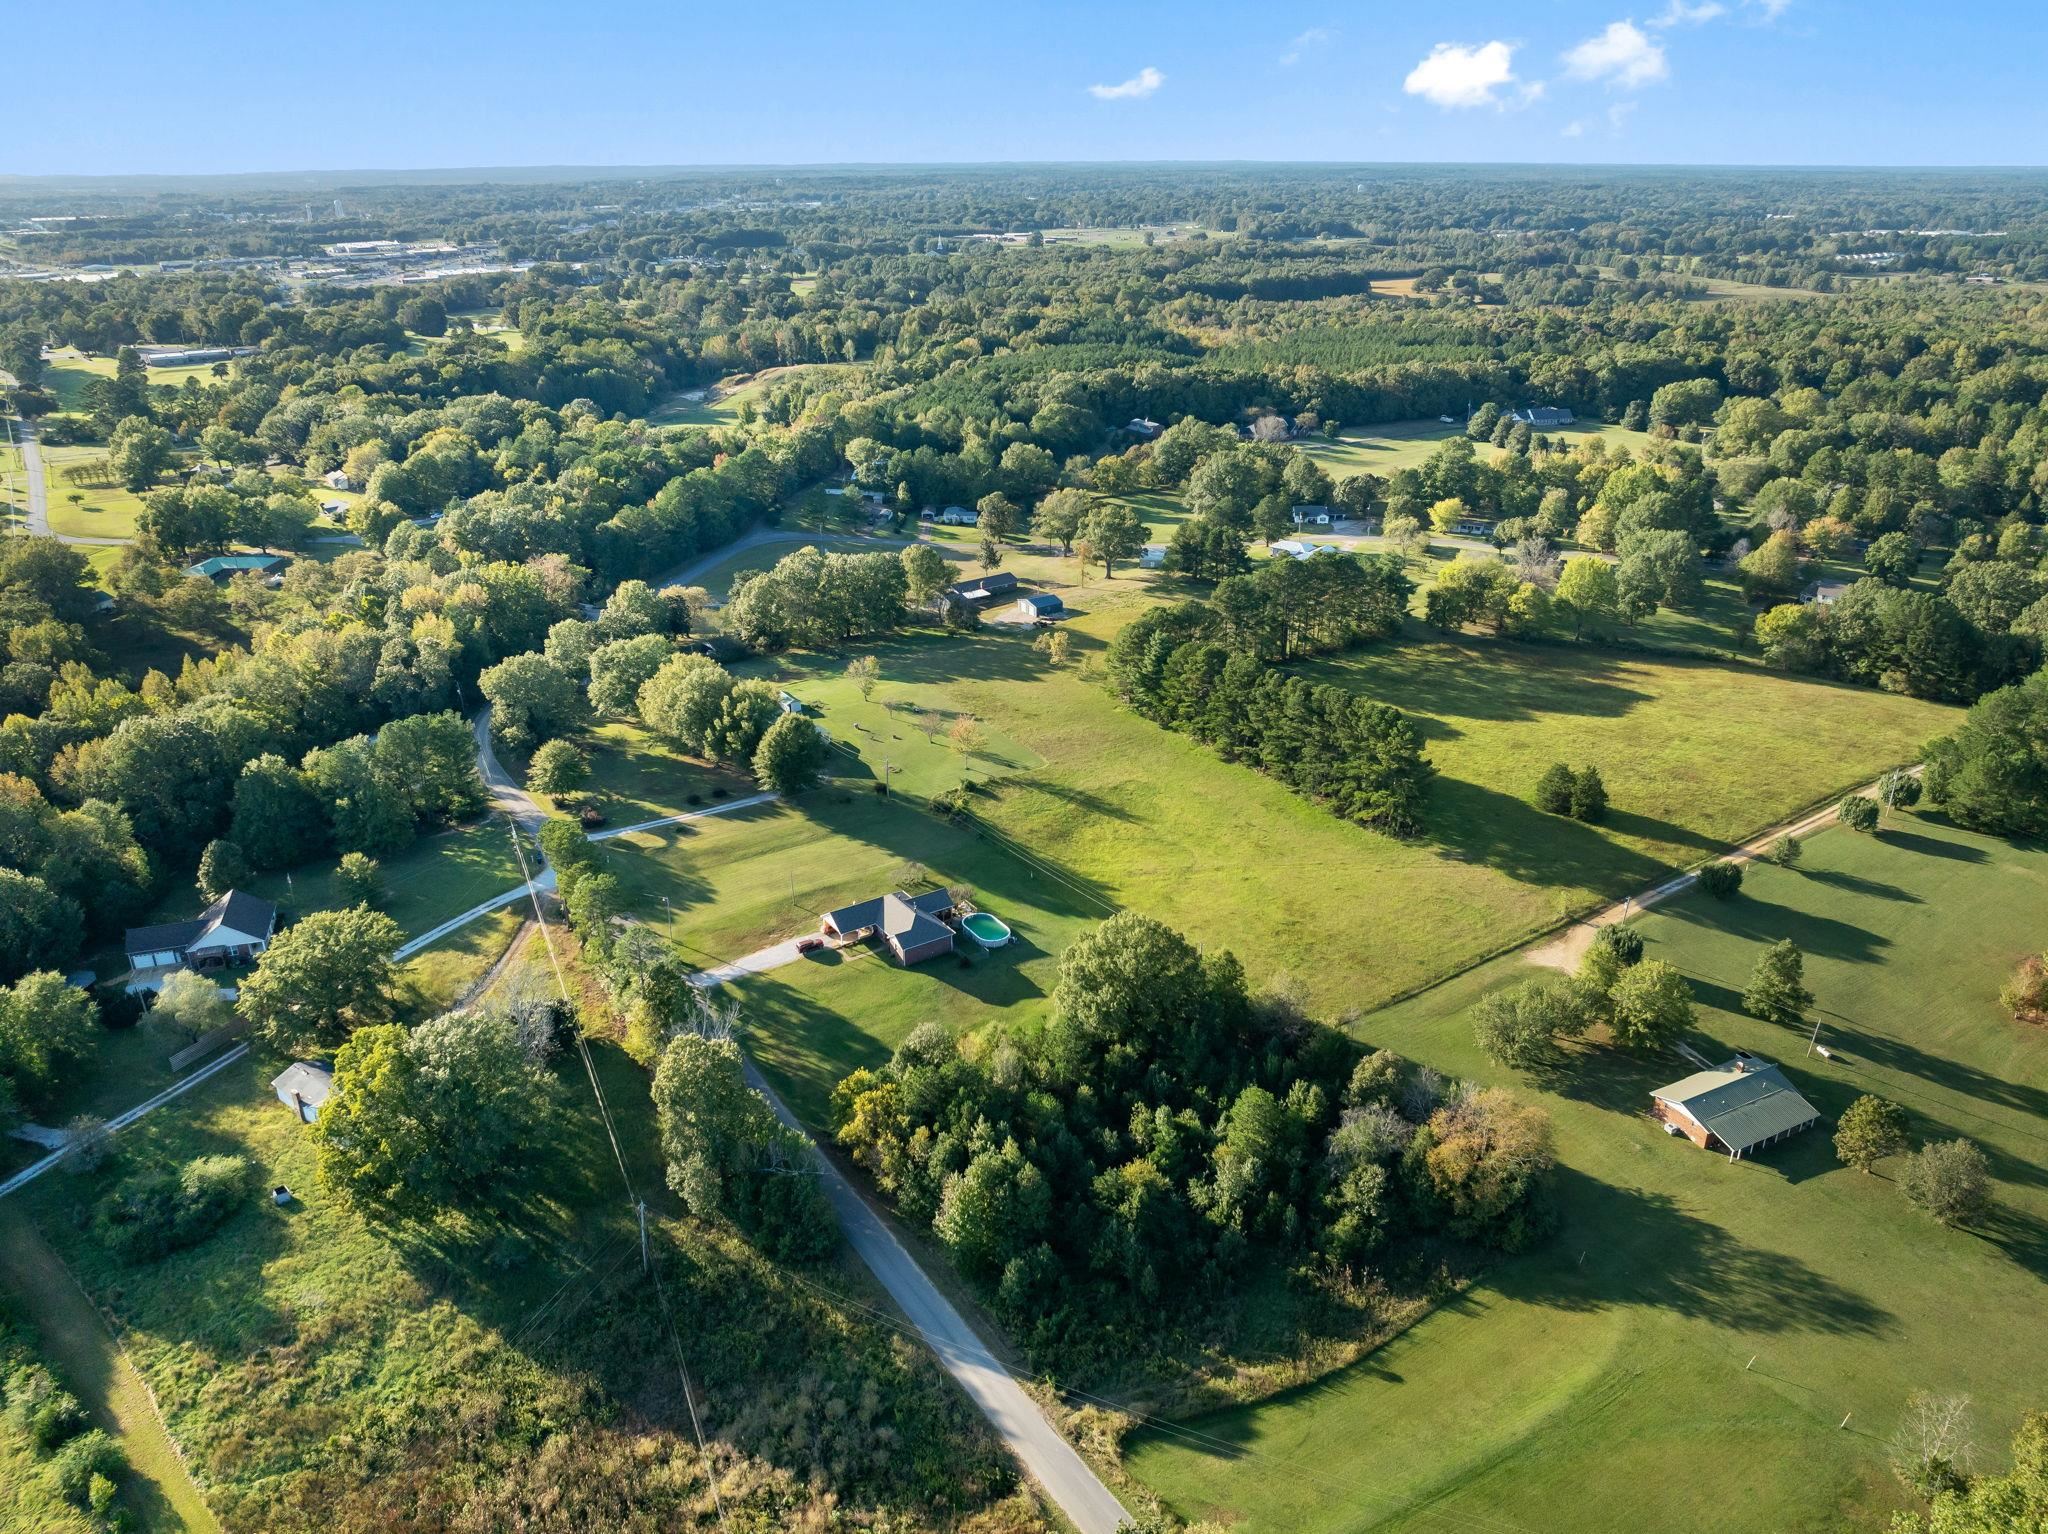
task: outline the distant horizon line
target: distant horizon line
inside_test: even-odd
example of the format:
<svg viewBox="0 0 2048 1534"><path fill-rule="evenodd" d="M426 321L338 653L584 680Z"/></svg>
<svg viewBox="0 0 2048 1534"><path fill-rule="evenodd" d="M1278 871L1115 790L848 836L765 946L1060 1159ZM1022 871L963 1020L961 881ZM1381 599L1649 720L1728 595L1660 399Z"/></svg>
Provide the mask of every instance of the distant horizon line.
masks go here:
<svg viewBox="0 0 2048 1534"><path fill-rule="evenodd" d="M1868 172L1933 175L2048 171L2048 164L2020 162L1886 164L1865 162L1458 160L1366 160L1235 158L1187 158L1179 159L1061 159L770 161L631 164L622 162L535 164L320 167L175 171L74 171L0 172L0 188L44 183L296 180L311 181L339 178L536 179L555 176L612 179L684 174L916 172L964 172L1000 170L1119 169L1240 170L1266 168L1342 170L1498 170L1580 172L1766 172L1789 173Z"/></svg>

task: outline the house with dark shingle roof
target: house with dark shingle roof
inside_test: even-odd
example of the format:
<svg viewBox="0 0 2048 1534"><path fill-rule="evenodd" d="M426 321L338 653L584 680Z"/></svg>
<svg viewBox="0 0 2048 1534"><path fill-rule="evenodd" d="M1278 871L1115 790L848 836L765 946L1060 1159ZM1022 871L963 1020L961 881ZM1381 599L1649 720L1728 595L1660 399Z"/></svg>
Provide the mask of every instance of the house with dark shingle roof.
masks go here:
<svg viewBox="0 0 2048 1534"><path fill-rule="evenodd" d="M1672 1132L1683 1134L1702 1148L1724 1151L1733 1161L1817 1125L1821 1115L1798 1091L1775 1063L1740 1053L1721 1067L1701 1071L1653 1092L1653 1113Z"/></svg>
<svg viewBox="0 0 2048 1534"><path fill-rule="evenodd" d="M948 891L941 889L914 896L894 892L823 914L820 924L823 935L845 942L868 936L878 937L904 966L953 951L954 935L942 918L952 915L956 904Z"/></svg>
<svg viewBox="0 0 2048 1534"><path fill-rule="evenodd" d="M970 603L980 604L1014 592L1018 585L1017 577L1012 573L1004 571L993 571L985 574L977 579L959 582L947 588L945 594L949 599Z"/></svg>
<svg viewBox="0 0 2048 1534"><path fill-rule="evenodd" d="M127 930L124 947L131 968L140 971L172 969L179 967L209 968L248 962L265 950L276 929L276 907L270 902L237 890L224 894L194 919Z"/></svg>

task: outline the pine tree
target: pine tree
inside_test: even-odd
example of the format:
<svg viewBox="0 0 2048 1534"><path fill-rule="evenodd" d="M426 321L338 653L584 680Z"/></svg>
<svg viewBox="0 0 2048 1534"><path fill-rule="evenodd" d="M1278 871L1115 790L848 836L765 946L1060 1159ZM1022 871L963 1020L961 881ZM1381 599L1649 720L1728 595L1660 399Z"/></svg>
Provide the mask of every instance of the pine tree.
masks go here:
<svg viewBox="0 0 2048 1534"><path fill-rule="evenodd" d="M1590 765L1573 776L1570 807L1571 818L1588 823L1597 823L1604 820L1608 805L1608 796L1598 769Z"/></svg>
<svg viewBox="0 0 2048 1534"><path fill-rule="evenodd" d="M1539 779L1534 791L1533 802L1538 809L1553 815L1567 815L1571 813L1575 777L1567 764L1560 762L1551 765Z"/></svg>

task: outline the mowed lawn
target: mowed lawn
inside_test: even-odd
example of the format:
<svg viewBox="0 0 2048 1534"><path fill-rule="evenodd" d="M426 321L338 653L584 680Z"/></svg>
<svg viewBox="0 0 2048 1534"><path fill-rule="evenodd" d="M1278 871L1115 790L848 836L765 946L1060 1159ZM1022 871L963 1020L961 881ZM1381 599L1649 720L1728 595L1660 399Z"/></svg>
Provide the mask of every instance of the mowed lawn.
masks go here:
<svg viewBox="0 0 2048 1534"><path fill-rule="evenodd" d="M382 896L378 905L410 938L488 899L523 882L524 876L505 821L494 814L462 827L422 836L403 851L379 861ZM297 918L348 903L336 880L337 860L328 859L289 871L257 876L246 887ZM172 920L194 913L183 908L198 901L196 895L177 902L161 919ZM528 848L528 863L539 867L532 848Z"/></svg>
<svg viewBox="0 0 2048 1534"><path fill-rule="evenodd" d="M1386 476L1403 469L1420 467L1444 440L1465 435L1464 421L1449 423L1430 419L1343 430L1334 441L1315 436L1301 438L1297 444L1335 478L1365 472ZM1538 433L1572 446L1596 438L1605 442L1610 450L1620 446L1637 451L1657 441L1651 434L1596 422L1586 422ZM1478 443L1480 455L1490 458L1501 452L1485 443Z"/></svg>
<svg viewBox="0 0 2048 1534"><path fill-rule="evenodd" d="M63 535L128 539L133 537L143 505L142 498L112 480L75 485L64 476L67 469L104 460L107 452L101 445L43 446L48 515L52 531ZM70 498L75 495L81 498L76 504Z"/></svg>
<svg viewBox="0 0 2048 1534"><path fill-rule="evenodd" d="M767 369L748 378L736 378L717 385L718 398L690 400L679 394L663 402L647 415L648 424L659 425L725 426L740 423L745 403L752 402L757 409L767 387L794 374L821 374L849 369L855 365L844 363L815 363Z"/></svg>
<svg viewBox="0 0 2048 1534"><path fill-rule="evenodd" d="M1809 840L1800 869L1751 868L1740 896L1724 904L1693 894L1638 920L1652 955L1680 965L1703 1008L1693 1044L1718 1059L1740 1046L1779 1060L1830 1124L1740 1165L1666 1137L1644 1112L1650 1090L1691 1068L1675 1056L1641 1060L1591 1046L1558 1078L1536 1080L1487 1065L1472 1046L1468 1010L1479 995L1530 973L1511 957L1357 1024L1359 1036L1458 1075L1509 1084L1553 1114L1561 1158L1559 1234L1536 1254L1502 1261L1483 1283L1353 1369L1272 1402L1134 1436L1126 1464L1184 1516L1215 1518L1246 1534L1333 1534L1372 1529L1715 1529L1725 1534L1836 1530L1844 1517L1877 1523L1901 1493L1886 1464L1887 1442L1914 1390L1971 1396L1984 1463L1998 1465L2020 1413L2048 1400L2048 1032L2011 1023L1994 1003L1998 983L2020 956L2048 945L2048 855L1905 816L1900 829L1875 839L1833 829ZM1980 1230L1944 1231L1902 1202L1889 1163L1867 1177L1835 1164L1829 1126L1852 1098L1868 1090L1907 1107L1916 1140L1969 1136L1985 1149L1998 1182L1999 1212ZM1801 943L1833 1061L1804 1054L1806 1039L1732 1011L1757 954L1780 935Z"/></svg>
<svg viewBox="0 0 2048 1534"><path fill-rule="evenodd" d="M1417 720L1437 775L1430 788L1427 835L1450 855L1496 868L1517 883L1546 886L1573 909L1644 886L1664 867L1693 865L1808 804L1867 782L1882 768L1916 759L1922 743L1953 725L1958 712L1945 706L1743 667L1629 655L1587 646L1538 646L1467 636L1411 639L1311 663L1302 674L1402 708ZM1540 774L1555 761L1599 767L1612 805L1603 823L1590 826L1536 810L1529 800Z"/></svg>
<svg viewBox="0 0 2048 1534"><path fill-rule="evenodd" d="M738 797L759 791L751 776L730 772L673 750L635 723L613 720L594 727L574 740L590 763L591 777L579 793L594 800L613 828L713 807L722 795Z"/></svg>

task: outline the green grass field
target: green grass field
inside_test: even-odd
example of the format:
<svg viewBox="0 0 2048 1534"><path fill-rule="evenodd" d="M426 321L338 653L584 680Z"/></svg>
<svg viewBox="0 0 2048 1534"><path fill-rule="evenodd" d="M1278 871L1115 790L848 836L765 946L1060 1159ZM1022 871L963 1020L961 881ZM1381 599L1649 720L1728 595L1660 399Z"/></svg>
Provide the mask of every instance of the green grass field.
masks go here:
<svg viewBox="0 0 2048 1534"><path fill-rule="evenodd" d="M45 386L57 397L60 414L84 414L86 409L85 389L94 379L115 377L116 358L106 355L87 357L75 348L65 347L49 353L45 372ZM189 366L146 369L146 381L152 387L180 387L187 378L197 378L204 384L217 382L211 362Z"/></svg>
<svg viewBox="0 0 2048 1534"><path fill-rule="evenodd" d="M750 401L758 408L762 395L769 384L784 380L789 375L845 370L857 365L846 363L812 363L788 367L769 368L751 376L737 377L723 381L712 391L717 398L689 400L679 394L663 402L650 411L646 419L652 425L726 426L741 422L743 406Z"/></svg>
<svg viewBox="0 0 2048 1534"><path fill-rule="evenodd" d="M758 1059L814 1122L834 1081L855 1065L875 1062L925 1017L970 1029L997 1017L1026 1028L1042 1016L1058 952L1087 924L1129 906L1243 958L1256 984L1290 974L1330 1013L1380 1003L1588 907L1621 897L1911 753L1951 715L1925 704L1734 669L1470 640L1425 641L1326 664L1326 672L1418 712L1443 773L1433 792L1431 839L1405 844L1348 826L1273 782L1118 708L1097 680L1049 667L1024 636L991 632L971 641L916 634L873 646L883 674L873 702L860 704L839 657L788 655L763 664L860 755L834 764L842 785L801 800L603 844L635 916L665 929L694 963L710 966L815 928L819 912L909 882L912 864L940 882L968 884L1024 941L962 975L944 962L908 973L876 960L812 960L742 984ZM886 762L900 794L950 787L964 772L957 750L882 708L896 699L944 717L970 712L990 733L972 769L981 836L869 791ZM1523 796L1556 756L1603 763L1617 812L1599 829L1540 815ZM1741 774L1712 771L1745 728Z"/></svg>
<svg viewBox="0 0 2048 1534"><path fill-rule="evenodd" d="M1098 679L1050 667L1025 635L991 630L971 642L917 635L874 646L886 683L941 710L968 712L1039 765L1001 775L978 811L991 826L1111 902L1161 916L1203 943L1235 948L1259 981L1289 971L1334 1006L1373 1005L1589 906L1619 896L1912 754L1954 715L1927 703L1731 668L1614 655L1586 647L1528 647L1491 641L1414 639L1321 664L1319 671L1419 715L1441 774L1433 788L1428 837L1406 844L1346 825L1270 780L1119 708ZM1617 813L1599 830L1538 814L1525 798L1544 767L1560 756L1603 764ZM778 665L797 693L837 686L843 657L783 656ZM1368 914L1351 942L1328 943L1332 892ZM878 770L881 741L856 736L869 775ZM1086 658L1096 632L1084 621L1073 630ZM1739 735L1742 772L1715 771L1730 762Z"/></svg>
<svg viewBox="0 0 2048 1534"><path fill-rule="evenodd" d="M96 446L78 445L42 448L51 531L63 535L128 539L136 535L136 520L143 509L142 498L113 481L73 486L63 471L75 465L105 459L105 449ZM81 498L75 505L69 498L75 494Z"/></svg>
<svg viewBox="0 0 2048 1534"><path fill-rule="evenodd" d="M1457 856L1499 868L1519 883L1541 884L1575 905L1647 885L1663 867L1689 865L1836 790L1859 785L1881 767L1913 758L1922 742L1947 728L1955 712L1943 706L1743 668L1618 654L1579 646L1534 646L1461 635L1366 649L1307 665L1302 673L1404 708L1418 719L1437 775L1428 809L1435 838ZM1596 828L1544 815L1527 804L1538 775L1557 760L1599 765L1613 804L1607 820Z"/></svg>
<svg viewBox="0 0 2048 1534"><path fill-rule="evenodd" d="M1444 439L1464 435L1463 421L1449 424L1434 420L1419 420L1342 431L1335 441L1305 436L1297 444L1336 478L1367 471L1384 477L1404 468L1419 467ZM1609 449L1624 446L1636 451L1657 441L1650 434L1597 423L1584 423L1541 434L1573 444L1597 438L1607 443ZM1498 456L1503 450L1479 443L1481 455Z"/></svg>
<svg viewBox="0 0 2048 1534"><path fill-rule="evenodd" d="M1486 1281L1353 1369L1271 1403L1133 1437L1127 1467L1187 1517L1215 1517L1248 1534L1414 1528L1829 1530L1897 1503L1885 1446L1910 1392L1966 1393L1975 1400L1979 1445L1996 1464L2021 1410L2042 1404L2048 1336L2039 1323L2048 1253L2048 1034L2010 1023L1995 1006L1996 985L2018 957L2048 942L2048 856L1913 818L1876 840L1836 830L1813 838L1798 871L1756 867L1729 904L1692 894L1639 920L1652 953L1685 969L1703 1006L1695 1044L1710 1053L1742 1046L1780 1060L1828 1120L1865 1090L1906 1105L1918 1138L1972 1137L1991 1156L2002 1208L1982 1230L1945 1232L1903 1203L1884 1166L1871 1178L1836 1166L1825 1127L1741 1165L1665 1137L1643 1111L1650 1089L1690 1069L1674 1056L1644 1061L1589 1046L1559 1078L1512 1083L1541 1100L1558 1125L1561 1232L1539 1253L1502 1261ZM1529 973L1511 957L1358 1023L1359 1036L1460 1076L1502 1080L1474 1051L1466 1014L1479 994ZM1803 1055L1805 1039L1733 1011L1756 954L1779 935L1802 943L1833 1061Z"/></svg>
<svg viewBox="0 0 2048 1534"><path fill-rule="evenodd" d="M523 877L504 820L489 815L467 826L423 836L403 851L381 861L382 908L408 936L418 934L488 898L520 884ZM346 903L335 881L336 860L326 860L289 871L256 876L246 888L298 917ZM166 921L192 912L183 908L197 899L196 894L166 902Z"/></svg>
<svg viewBox="0 0 2048 1534"><path fill-rule="evenodd" d="M707 763L674 752L637 725L619 720L598 725L577 740L591 764L591 780L581 793L596 800L612 826L623 826L702 808L713 803L713 789L722 788L735 796L756 791L751 777L725 772Z"/></svg>

